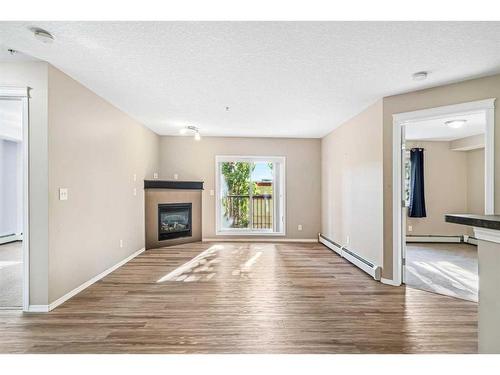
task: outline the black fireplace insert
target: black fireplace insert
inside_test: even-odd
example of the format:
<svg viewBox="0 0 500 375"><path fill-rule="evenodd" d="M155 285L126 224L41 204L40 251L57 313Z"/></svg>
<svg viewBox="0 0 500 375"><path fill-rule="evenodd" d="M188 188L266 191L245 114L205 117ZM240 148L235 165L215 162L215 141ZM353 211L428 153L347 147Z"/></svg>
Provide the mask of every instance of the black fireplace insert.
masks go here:
<svg viewBox="0 0 500 375"><path fill-rule="evenodd" d="M158 241L176 238L192 236L192 203L175 203L171 204L158 204Z"/></svg>

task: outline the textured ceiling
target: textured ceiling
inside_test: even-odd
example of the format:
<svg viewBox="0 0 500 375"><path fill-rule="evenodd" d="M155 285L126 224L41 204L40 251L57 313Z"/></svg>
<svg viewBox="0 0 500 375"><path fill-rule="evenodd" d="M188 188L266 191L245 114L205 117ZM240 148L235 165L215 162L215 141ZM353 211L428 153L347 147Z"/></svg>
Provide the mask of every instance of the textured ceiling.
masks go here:
<svg viewBox="0 0 500 375"><path fill-rule="evenodd" d="M293 137L321 137L381 97L479 76L500 72L500 22L396 22L66 22L0 22L0 44L49 62L76 79L159 134L177 134L180 127L190 124L198 126L203 135ZM37 25L53 33L56 39L50 46L35 40L29 29ZM429 79L422 82L413 82L410 74L422 70L430 71Z"/></svg>

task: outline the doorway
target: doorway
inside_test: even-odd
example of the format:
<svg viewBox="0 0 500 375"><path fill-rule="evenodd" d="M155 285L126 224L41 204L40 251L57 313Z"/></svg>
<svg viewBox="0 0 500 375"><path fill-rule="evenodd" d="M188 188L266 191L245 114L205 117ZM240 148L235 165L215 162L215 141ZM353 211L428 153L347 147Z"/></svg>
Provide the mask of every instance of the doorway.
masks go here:
<svg viewBox="0 0 500 375"><path fill-rule="evenodd" d="M28 219L27 168L28 145L28 102L27 89L7 88L0 87L0 309L27 309L29 304L29 256Z"/></svg>
<svg viewBox="0 0 500 375"><path fill-rule="evenodd" d="M395 283L427 291L476 302L478 297L477 244L471 228L445 222L445 214L456 213L493 214L493 153L494 99L485 100L423 110L394 115L394 159L393 163L394 193L394 265Z"/></svg>

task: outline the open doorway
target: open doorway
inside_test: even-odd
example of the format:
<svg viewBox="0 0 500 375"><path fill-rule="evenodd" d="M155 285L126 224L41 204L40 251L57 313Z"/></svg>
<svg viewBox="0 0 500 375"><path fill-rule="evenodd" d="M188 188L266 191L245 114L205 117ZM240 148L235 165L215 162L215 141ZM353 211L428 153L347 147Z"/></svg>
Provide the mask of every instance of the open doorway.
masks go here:
<svg viewBox="0 0 500 375"><path fill-rule="evenodd" d="M27 306L27 251L27 243L25 243L25 226L27 222L25 175L26 171L25 160L27 153L27 148L25 134L27 134L24 124L27 116L27 100L26 89L20 90L9 88L0 89L0 239L0 309L20 309Z"/></svg>
<svg viewBox="0 0 500 375"><path fill-rule="evenodd" d="M395 198L400 202L395 208L395 249L397 249L396 266L399 270L400 281L410 287L476 302L478 298L478 282L477 243L471 228L446 222L445 215L455 213L485 214L493 212L493 100L486 100L394 115L395 129Z"/></svg>

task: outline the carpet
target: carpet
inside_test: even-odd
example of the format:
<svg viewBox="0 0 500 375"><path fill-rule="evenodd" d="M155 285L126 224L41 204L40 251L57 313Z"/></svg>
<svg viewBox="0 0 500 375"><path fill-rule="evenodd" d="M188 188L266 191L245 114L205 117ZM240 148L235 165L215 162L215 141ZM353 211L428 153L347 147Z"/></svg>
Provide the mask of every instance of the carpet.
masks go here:
<svg viewBox="0 0 500 375"><path fill-rule="evenodd" d="M419 243L407 243L406 276L406 285L414 288L476 302L478 301L478 270L477 247L469 244Z"/></svg>
<svg viewBox="0 0 500 375"><path fill-rule="evenodd" d="M22 248L22 242L16 242L0 245L0 308L18 308L22 307L22 279L23 275Z"/></svg>

